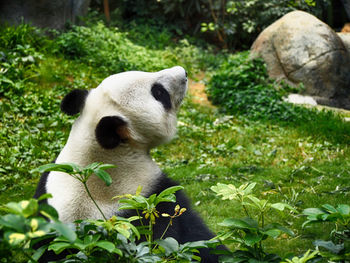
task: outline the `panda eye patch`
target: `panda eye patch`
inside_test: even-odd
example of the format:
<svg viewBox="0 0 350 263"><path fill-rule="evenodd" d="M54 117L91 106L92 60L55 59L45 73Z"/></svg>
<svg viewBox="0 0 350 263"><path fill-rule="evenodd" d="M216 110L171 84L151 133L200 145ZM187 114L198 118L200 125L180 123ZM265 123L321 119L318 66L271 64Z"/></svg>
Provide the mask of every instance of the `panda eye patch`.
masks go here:
<svg viewBox="0 0 350 263"><path fill-rule="evenodd" d="M159 83L155 83L152 85L151 92L153 96L157 101L161 102L166 110L170 110L171 108L171 101L170 96L168 92L163 86L163 85Z"/></svg>

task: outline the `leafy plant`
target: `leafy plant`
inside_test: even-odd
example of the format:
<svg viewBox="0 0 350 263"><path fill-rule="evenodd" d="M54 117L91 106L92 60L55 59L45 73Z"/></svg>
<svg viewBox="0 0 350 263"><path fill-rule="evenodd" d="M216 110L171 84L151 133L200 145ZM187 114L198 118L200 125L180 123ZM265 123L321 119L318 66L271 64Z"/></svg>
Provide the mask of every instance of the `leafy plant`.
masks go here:
<svg viewBox="0 0 350 263"><path fill-rule="evenodd" d="M293 232L287 228L276 222L266 224L266 217L271 210L276 210L281 212L287 209L295 212L294 208L287 204L283 203L270 203L269 201L257 198L252 192L253 189L257 183L247 183L242 185L238 188L231 184L223 184L219 183L215 186L212 186L211 189L224 200L230 200L239 203L242 207L246 216L245 218L226 218L223 222L218 225L228 228L216 237L219 238L228 244L239 244L239 249L235 251L229 256L223 256L223 262L251 262L251 260L255 260L267 262L280 262L280 257L274 254L271 254L265 251L263 247L263 241L270 237L275 238L279 237L283 233L291 236L295 236Z"/></svg>
<svg viewBox="0 0 350 263"><path fill-rule="evenodd" d="M87 193L103 216L104 220L77 220L74 225L66 225L59 221L57 211L52 207L46 204L39 204L40 200L50 197L48 193L37 200L33 199L16 203L10 202L1 209L8 214L0 217L0 240L5 242L0 247L0 251L10 255L15 251L21 252L30 262L36 262L48 251L52 251L56 254L60 254L62 258L61 262L116 262L144 262L175 261L190 262L201 259L194 254L198 252L198 248L208 247L205 241L190 242L179 245L175 239L171 238L162 239L174 219L186 211L186 208L175 207L174 215L163 214L164 217L170 217L169 223L160 239L155 242L152 238L153 234L152 228L160 214L156 209L157 204L164 202L176 202L174 193L183 187L176 186L166 189L159 194L154 194L147 198L140 195L141 187L138 187L136 195L125 195L126 199L119 200L121 209L132 209L137 211L138 215L125 218L115 216L107 219L93 198L87 186L87 181L93 173L105 182L107 186L111 184L111 177L105 170L116 166L102 163L93 163L83 168L73 163L55 164L54 163L41 166L31 172L44 172L57 171L69 174L83 184ZM148 230L144 231L142 216L149 222ZM136 227L131 223L136 220L140 220L142 226ZM147 241L139 242L141 235L145 235ZM47 240L44 245L39 242ZM51 221L46 221L44 217ZM69 254L61 254L64 252Z"/></svg>
<svg viewBox="0 0 350 263"><path fill-rule="evenodd" d="M121 196L117 196L114 198L124 198L119 200L120 205L119 208L121 210L127 210L131 209L136 211L140 219L141 226L145 225L141 219L141 213L148 222L148 234L146 234L146 238L150 245L152 244L152 235L153 233L152 228L155 223L156 225L156 220L159 216L159 212L157 211L156 206L161 202L175 202L176 200L174 193L179 190L184 188L181 186L174 186L166 189L157 195L158 194L153 194L149 197L145 197L140 195L142 189L139 185L135 195L128 194ZM175 207L175 213L177 214L179 213L180 207ZM161 237L162 238L170 225L172 219L172 216L168 226ZM184 207L181 211L181 215L186 210ZM168 214L164 216L169 216Z"/></svg>
<svg viewBox="0 0 350 263"><path fill-rule="evenodd" d="M299 258L300 257L294 257L291 259L286 259L286 261L281 262L283 263L305 263L312 259L313 259L317 256L319 252L317 251L311 252L309 249L304 255Z"/></svg>
<svg viewBox="0 0 350 263"><path fill-rule="evenodd" d="M249 59L249 52L242 52L230 57L212 77L208 84L207 90L209 97L214 104L219 104L225 112L232 113L238 113L253 119L275 119L283 121L292 121L309 118L306 109L283 102L283 95L292 89L282 83L278 84L269 78L267 72L265 64L261 59Z"/></svg>
<svg viewBox="0 0 350 263"><path fill-rule="evenodd" d="M0 238L2 245L2 255L6 255L9 259L18 253L35 263L40 258L47 248L47 245L39 248L35 247L38 242L56 236L60 236L73 243L77 236L71 226L61 223L58 219L58 215L56 211L53 207L43 204L39 204L40 200L50 197L50 195L44 195L37 200L35 199L25 200L17 203L15 202L11 202L1 207L1 211L7 214L0 216ZM50 219L49 223L44 217Z"/></svg>
<svg viewBox="0 0 350 263"><path fill-rule="evenodd" d="M224 48L240 49L249 47L260 32L276 20L285 14L294 10L303 10L319 16L327 6L328 0L275 0L271 1L261 0L190 0L186 1L180 0L162 0L150 2L143 0L124 0L120 5L125 18L130 19L151 17L155 17L178 34L182 35L184 33L197 34L201 31L203 36Z"/></svg>
<svg viewBox="0 0 350 263"><path fill-rule="evenodd" d="M318 249L322 248L319 253L324 258L326 258L332 261L342 262L342 260L349 259L350 255L350 206L346 204L340 204L335 207L329 204L325 204L320 208L308 208L303 211L303 215L307 216L307 220L304 222L303 227L305 227L310 224L321 223L329 222L334 224L334 227L330 234L331 240L327 241L321 240L317 240L313 243Z"/></svg>
<svg viewBox="0 0 350 263"><path fill-rule="evenodd" d="M327 0L316 1L310 0L303 1L297 0L274 0L270 1L248 0L228 0L212 1L208 1L208 16L204 18L206 22L201 24L201 31L207 34L214 33L217 39L223 47L240 48L248 48L252 43L260 32L279 18L289 12L296 10L303 10L318 15L322 12L323 3L327 3Z"/></svg>

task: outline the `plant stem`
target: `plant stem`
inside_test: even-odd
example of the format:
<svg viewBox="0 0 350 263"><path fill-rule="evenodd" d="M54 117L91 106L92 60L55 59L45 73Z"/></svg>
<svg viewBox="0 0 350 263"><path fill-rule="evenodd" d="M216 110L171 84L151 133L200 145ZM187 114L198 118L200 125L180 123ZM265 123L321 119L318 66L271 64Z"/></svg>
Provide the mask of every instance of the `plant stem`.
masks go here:
<svg viewBox="0 0 350 263"><path fill-rule="evenodd" d="M136 212L139 218L140 223L143 227L144 225L142 219L142 218L139 213L139 211L140 210L136 209Z"/></svg>
<svg viewBox="0 0 350 263"><path fill-rule="evenodd" d="M242 205L243 208L247 216L247 217L251 218L249 213L245 205Z"/></svg>
<svg viewBox="0 0 350 263"><path fill-rule="evenodd" d="M262 228L264 228L264 213L262 213L261 216L262 224Z"/></svg>
<svg viewBox="0 0 350 263"><path fill-rule="evenodd" d="M163 238L168 229L170 225L170 221L171 222L170 220L166 228L160 238L161 240Z"/></svg>
<svg viewBox="0 0 350 263"><path fill-rule="evenodd" d="M159 239L162 240L170 225L170 221L171 222L170 220L166 228ZM154 248L153 249L153 250L157 248L158 244L156 244Z"/></svg>
<svg viewBox="0 0 350 263"><path fill-rule="evenodd" d="M87 183L86 182L82 182L86 191L88 195L91 199L99 211L103 217L106 222L107 220L107 219L102 211L92 196L87 186Z"/></svg>
<svg viewBox="0 0 350 263"><path fill-rule="evenodd" d="M152 236L153 235L152 228L152 222L153 221L149 220L149 232L150 230L149 239L149 248L151 251Z"/></svg>

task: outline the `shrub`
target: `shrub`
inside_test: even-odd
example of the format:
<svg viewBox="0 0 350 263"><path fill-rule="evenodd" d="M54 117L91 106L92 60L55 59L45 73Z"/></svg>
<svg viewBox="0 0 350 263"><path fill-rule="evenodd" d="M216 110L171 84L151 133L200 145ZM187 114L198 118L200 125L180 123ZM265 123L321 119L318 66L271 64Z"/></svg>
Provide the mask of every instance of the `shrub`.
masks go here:
<svg viewBox="0 0 350 263"><path fill-rule="evenodd" d="M156 208L157 204L161 202L176 202L175 193L183 187L176 186L166 189L157 195L154 194L147 198L140 195L141 187L134 196L130 194L117 198L127 198L120 200L120 209L134 209L138 211L137 215L144 215L125 218L114 216L107 219L91 195L86 182L90 176L96 175L108 186L112 183L111 178L105 170L116 166L99 163L93 163L85 167L80 167L72 163L64 164L46 164L32 171L38 172L59 171L68 173L83 184L87 193L101 213L104 220L79 220L72 224L65 224L59 221L57 211L52 207L38 201L52 197L48 194L44 195L38 199L25 200L17 203L11 202L0 209L7 214L0 216L0 250L1 262L11 262L13 256L17 255L16 262L21 261L21 256L33 263L38 261L48 250L63 256L61 262L117 262L137 262L141 263L152 262L187 262L200 261L200 257L196 256L199 248L207 247L205 241L188 242L184 244L180 244L174 239L170 237L162 239L165 233L171 225L172 221L185 212L186 208L175 207L174 215L164 214L160 215ZM153 240L152 226L157 223L158 216L170 217L169 223L160 240ZM131 222L138 220L146 223L136 227ZM143 236L144 242L140 241ZM67 253L62 255L62 251ZM50 220L46 221L44 217Z"/></svg>
<svg viewBox="0 0 350 263"><path fill-rule="evenodd" d="M350 206L346 204L338 204L337 207L328 204L324 204L321 208L308 208L303 211L303 215L307 216L307 220L303 224L304 227L310 224L330 223L334 226L330 234L330 240L327 241L323 240L315 240L313 244L320 250L320 254L322 257L331 261L342 262L346 262L350 257Z"/></svg>
<svg viewBox="0 0 350 263"><path fill-rule="evenodd" d="M306 134L315 138L322 137L336 143L342 143L349 142L350 123L344 121L343 116L331 110L325 109L309 108L285 102L282 97L292 92L296 93L301 91L302 85L297 88L290 87L282 82L278 83L269 79L264 62L260 59L249 59L249 52L242 52L230 56L213 75L208 84L207 91L209 98L214 104L219 106L221 111L227 114L231 114L252 120L272 121L281 125L289 125L293 123L295 128L302 134ZM313 125L309 125L312 121Z"/></svg>
<svg viewBox="0 0 350 263"><path fill-rule="evenodd" d="M294 208L285 203L271 203L267 200L260 199L255 196L252 191L257 183L247 183L237 187L231 184L223 184L219 183L215 186L211 186L211 190L215 192L217 196L221 196L222 200L228 200L239 205L243 210L246 217L242 218L226 218L220 225L226 228L216 237L221 239L226 244L238 244L238 249L228 256L222 256L223 262L240 262L244 263L253 262L264 262L279 263L282 259L277 255L265 251L263 244L267 238L277 238L283 234L294 236L293 232L277 222L268 222L267 218L273 210L281 212L287 209L296 212Z"/></svg>
<svg viewBox="0 0 350 263"><path fill-rule="evenodd" d="M73 26L69 31L58 36L56 41L57 47L56 53L62 53L66 58L78 60L94 67L105 74L114 74L119 72L131 70L154 71L169 67L176 64L177 60L176 56L169 52L165 51L158 51L150 50L144 47L133 44L128 38L126 34L121 32L116 28L109 28L100 22L89 27L81 26Z"/></svg>
<svg viewBox="0 0 350 263"><path fill-rule="evenodd" d="M0 27L0 95L8 95L7 93L11 90L12 93L23 94L24 90L24 85L28 79L32 78L36 71L35 67L37 66L39 61L43 58L43 54L39 51L42 49L41 45L45 46L46 42L44 37L42 37L42 32L38 29L25 24L21 24L16 27Z"/></svg>
<svg viewBox="0 0 350 263"><path fill-rule="evenodd" d="M291 88L281 83L276 83L268 77L266 67L262 59L257 59L249 60L249 52L242 52L229 57L225 63L223 63L219 70L214 74L209 82L207 91L210 99L214 104L219 105L223 111L230 113L237 113L255 120L260 119L272 119L284 121L293 121L301 119L308 118L307 114L302 114L307 111L300 107L287 103L283 102L283 96Z"/></svg>
<svg viewBox="0 0 350 263"><path fill-rule="evenodd" d="M201 31L205 37L225 48L237 48L241 49L251 45L253 41L261 31L272 23L277 19L289 12L295 10L303 10L319 16L328 4L329 0L274 0L270 1L262 0L190 0L186 1L180 0L161 0L157 1L135 0L125 0L120 3L120 7L125 18L130 19L152 17L157 17L157 19L167 24L178 34L189 33L198 35Z"/></svg>

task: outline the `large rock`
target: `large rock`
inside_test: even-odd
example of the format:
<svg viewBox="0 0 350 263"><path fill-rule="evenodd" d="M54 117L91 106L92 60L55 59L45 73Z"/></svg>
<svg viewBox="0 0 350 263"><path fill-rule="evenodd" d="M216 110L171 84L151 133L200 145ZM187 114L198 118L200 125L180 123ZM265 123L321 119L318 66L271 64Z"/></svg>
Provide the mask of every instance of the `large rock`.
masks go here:
<svg viewBox="0 0 350 263"><path fill-rule="evenodd" d="M17 25L23 21L39 27L57 28L55 29L63 28L67 22L75 22L76 17L84 15L88 10L90 0L8 0L2 1L0 0L0 22L4 22Z"/></svg>
<svg viewBox="0 0 350 263"><path fill-rule="evenodd" d="M287 14L264 30L258 37L253 44L251 49L253 57L262 57L266 62L268 71L270 76L279 80L284 79L293 84L303 83L305 87L305 94L310 95L320 104L350 109L350 56L339 36L327 25L310 14L300 11L294 11Z"/></svg>

